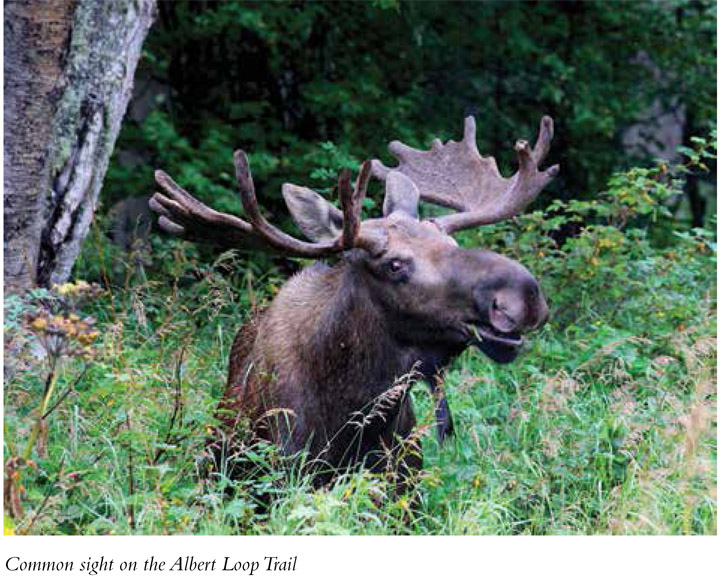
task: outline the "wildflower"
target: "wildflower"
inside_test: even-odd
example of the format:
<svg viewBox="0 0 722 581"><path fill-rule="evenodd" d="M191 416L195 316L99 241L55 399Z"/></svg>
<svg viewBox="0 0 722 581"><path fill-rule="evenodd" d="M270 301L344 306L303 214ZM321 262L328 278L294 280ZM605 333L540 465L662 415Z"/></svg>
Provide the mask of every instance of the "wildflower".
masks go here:
<svg viewBox="0 0 722 581"><path fill-rule="evenodd" d="M65 283L61 285L54 285L53 289L58 295L65 296L71 293L73 288L72 284L69 283Z"/></svg>
<svg viewBox="0 0 722 581"><path fill-rule="evenodd" d="M87 345L91 343L97 336L97 332L83 332L78 335L78 339L82 344Z"/></svg>

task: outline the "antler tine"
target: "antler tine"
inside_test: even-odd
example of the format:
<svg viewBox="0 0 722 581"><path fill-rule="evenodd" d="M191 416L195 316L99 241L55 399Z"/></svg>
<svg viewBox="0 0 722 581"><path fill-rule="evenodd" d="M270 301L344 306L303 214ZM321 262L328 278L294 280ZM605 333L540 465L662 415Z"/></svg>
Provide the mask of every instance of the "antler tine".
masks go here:
<svg viewBox="0 0 722 581"><path fill-rule="evenodd" d="M372 173L372 162L366 159L362 164L356 184L354 194L354 207L359 215L360 216L363 199L366 195L367 189Z"/></svg>
<svg viewBox="0 0 722 581"><path fill-rule="evenodd" d="M477 147L476 134L476 124L474 116L467 116L464 121L464 131L463 142L469 150L470 149L473 153L479 154Z"/></svg>
<svg viewBox="0 0 722 581"><path fill-rule="evenodd" d="M350 173L348 169L344 169L339 175L338 189L340 202L343 214L343 226L342 245L344 249L350 249L358 244L361 220L362 201L366 194L368 184L371 174L371 163L368 161L364 161L360 169L359 174L354 187L351 187L350 177Z"/></svg>
<svg viewBox="0 0 722 581"><path fill-rule="evenodd" d="M159 226L169 234L195 241L202 241L230 246L242 246L254 249L261 246L254 236L251 225L236 216L219 213L201 203L182 188L165 172L159 170L155 172L156 183L163 189L163 194L156 192L149 201L149 207L159 215Z"/></svg>
<svg viewBox="0 0 722 581"><path fill-rule="evenodd" d="M319 258L329 256L354 247L377 249L383 242L373 235L361 237L361 205L371 173L371 163L366 161L362 166L355 187L351 187L350 172L344 171L339 178L339 192L343 215L343 231L336 239L318 242L306 242L290 236L269 223L261 214L247 157L243 151L239 150L234 153L235 172L242 204L248 221L232 215L218 212L200 202L177 184L165 172L158 170L155 175L158 184L165 193L156 193L149 202L150 208L159 215L159 224L162 229L172 235L198 242L208 242L227 247L251 250L265 250L288 256L307 258Z"/></svg>
<svg viewBox="0 0 722 581"><path fill-rule="evenodd" d="M553 119L549 116L543 116L540 122L539 132L536 143L534 147L533 154L534 160L537 165L543 161L551 147L551 142L554 136L554 126Z"/></svg>
<svg viewBox="0 0 722 581"><path fill-rule="evenodd" d="M242 204L253 230L268 243L271 248L283 253L301 257L314 258L326 256L339 252L341 249L339 240L329 243L311 243L299 240L283 232L269 223L260 212L255 192L255 188L246 155L242 150L237 150L234 154L234 161Z"/></svg>
<svg viewBox="0 0 722 581"><path fill-rule="evenodd" d="M351 185L351 177L349 169L344 169L339 173L338 184L338 193L343 216L342 245L344 249L348 249L352 248L357 237L360 225L360 221L355 213L354 202L354 191Z"/></svg>
<svg viewBox="0 0 722 581"><path fill-rule="evenodd" d="M473 117L466 117L464 124L464 134L461 142L450 141L445 144L435 138L429 151L416 150L398 142L392 142L388 149L399 159L399 165L396 169L414 181L423 200L457 210L457 214L450 214L434 219L435 223L449 233L507 219L521 212L558 173L558 164L540 172L539 166L549 151L554 132L552 119L546 116L541 119L538 138L532 151L527 141L518 141L515 146L520 170L510 178L501 177L493 157L482 157L478 152L476 140L476 124ZM385 180L391 169L374 159L373 166L374 175Z"/></svg>

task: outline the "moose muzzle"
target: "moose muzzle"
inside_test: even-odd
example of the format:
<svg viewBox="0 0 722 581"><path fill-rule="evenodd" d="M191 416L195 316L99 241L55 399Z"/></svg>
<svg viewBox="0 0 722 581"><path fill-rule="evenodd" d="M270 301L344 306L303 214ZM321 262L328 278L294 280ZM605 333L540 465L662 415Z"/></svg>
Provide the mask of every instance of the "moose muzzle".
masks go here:
<svg viewBox="0 0 722 581"><path fill-rule="evenodd" d="M474 338L471 342L495 361L501 363L507 363L513 361L519 353L523 344L523 335L542 326L549 319L549 309L538 282L521 264L492 252L484 251L474 251L476 258L485 265L478 271L482 274L473 287L473 297L478 319L474 324Z"/></svg>

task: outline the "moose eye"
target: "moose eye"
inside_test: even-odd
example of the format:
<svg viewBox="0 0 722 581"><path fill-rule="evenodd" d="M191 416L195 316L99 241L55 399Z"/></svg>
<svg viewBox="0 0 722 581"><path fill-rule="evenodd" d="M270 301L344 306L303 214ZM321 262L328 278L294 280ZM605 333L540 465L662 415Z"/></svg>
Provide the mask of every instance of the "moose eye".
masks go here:
<svg viewBox="0 0 722 581"><path fill-rule="evenodd" d="M388 261L384 265L384 269L390 278L397 282L404 282L408 278L409 270L409 265L405 261L398 259L393 259Z"/></svg>
<svg viewBox="0 0 722 581"><path fill-rule="evenodd" d="M397 274L404 269L404 262L395 259L387 262L386 267L389 272L393 274Z"/></svg>

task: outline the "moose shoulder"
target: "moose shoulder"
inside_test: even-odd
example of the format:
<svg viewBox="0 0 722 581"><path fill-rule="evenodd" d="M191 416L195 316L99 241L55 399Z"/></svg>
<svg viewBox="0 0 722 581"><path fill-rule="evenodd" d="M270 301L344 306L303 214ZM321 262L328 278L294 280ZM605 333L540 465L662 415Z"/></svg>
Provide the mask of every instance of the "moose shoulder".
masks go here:
<svg viewBox="0 0 722 581"><path fill-rule="evenodd" d="M375 161L363 164L353 187L348 172L341 173L338 186L340 210L309 189L285 184L283 196L297 225L310 242L292 238L267 222L260 213L245 153L235 153L236 174L246 219L213 211L187 193L162 171L155 176L165 194L155 194L150 203L162 229L174 235L201 242L307 258L339 257L333 266L316 261L287 282L266 310L250 318L238 333L231 352L227 390L218 410L222 423L218 458L225 461L241 424L250 426L254 438L275 442L288 455L304 450L317 465L337 469L361 462L378 471L392 463L404 473L419 467L421 460L413 410L406 392L410 378L424 378L436 399L437 428L440 439L452 432L451 417L442 389L442 369L468 346L475 346L496 362L509 363L519 354L524 334L541 326L548 317L548 308L538 282L521 264L488 250L460 248L451 236L456 231L504 220L522 211L558 172L558 165L542 171L538 168L550 147L554 127L551 118L544 117L534 149L525 141L516 142L519 171L508 180L500 175L493 157L483 157L477 152L474 118L466 118L463 141L443 144L436 139L429 151L417 151L395 141L388 148L399 159L399 166L392 170ZM361 205L371 173L386 183L383 217L361 221ZM431 220L419 220L418 205L422 199L457 211Z"/></svg>

